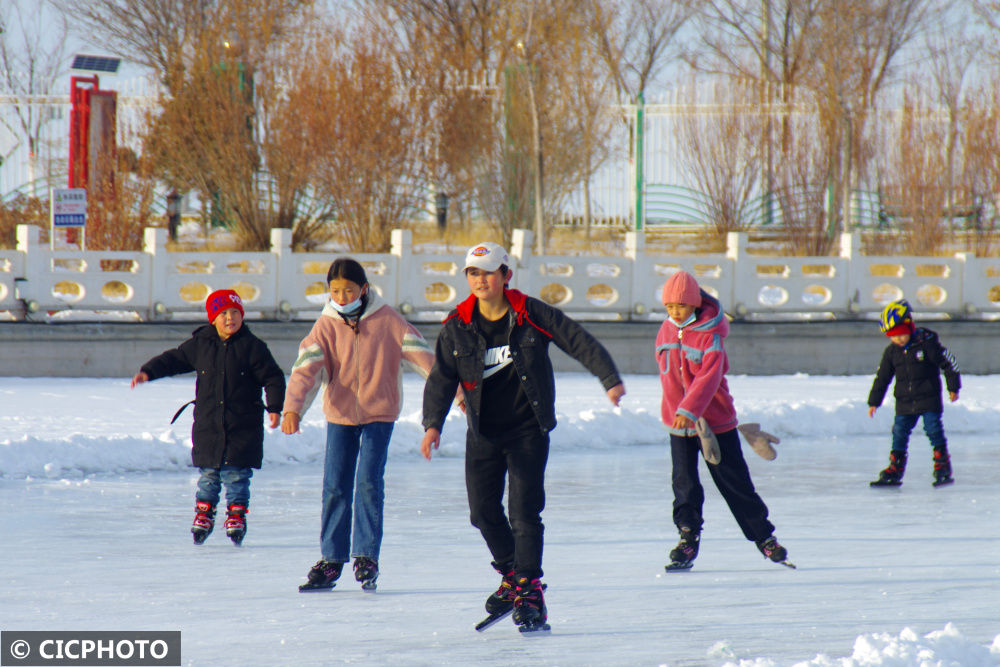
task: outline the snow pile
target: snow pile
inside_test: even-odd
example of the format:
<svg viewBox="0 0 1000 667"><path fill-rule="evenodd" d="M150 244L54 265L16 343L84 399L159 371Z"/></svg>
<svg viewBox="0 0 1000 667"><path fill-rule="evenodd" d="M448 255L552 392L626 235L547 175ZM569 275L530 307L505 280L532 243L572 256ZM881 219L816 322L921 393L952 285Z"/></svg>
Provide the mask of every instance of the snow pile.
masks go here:
<svg viewBox="0 0 1000 667"><path fill-rule="evenodd" d="M1000 634L995 638L991 647L985 647L966 639L952 623L948 623L943 630L936 631L920 636L907 626L899 634L877 633L862 635L856 639L852 655L847 658L831 658L821 654L809 661L795 663L795 667L865 667L872 666L895 667L942 667L946 666L965 667L985 667L1000 665ZM724 663L726 667L775 667L780 663L764 658ZM733 650L725 643L720 641L709 651L710 657L729 658Z"/></svg>
<svg viewBox="0 0 1000 667"><path fill-rule="evenodd" d="M173 426L168 423L175 410L193 396L193 380L189 377L168 378L130 390L126 380L102 379L0 378L0 394L5 408L0 418L0 477L12 478L73 476L134 471L181 469L189 465L191 410L187 410ZM732 377L731 386L742 422L757 421L790 445L799 439L831 438L888 437L893 413L891 396L873 420L867 416L868 377L821 377L817 376ZM659 416L660 390L656 376L628 376L625 381L628 393L618 409L609 403L596 380L586 374L566 373L558 376L557 428L552 434L552 450L599 450L663 443L667 437ZM991 378L967 378L962 400L945 408L946 433L991 437L995 432L1000 393L990 390ZM289 436L270 430L265 435L265 465L314 464L324 458L325 422L317 401L304 418L301 435ZM404 378L404 408L391 440L390 457L418 457L422 433L420 403L423 382L414 374ZM465 423L463 414L454 409L445 425L439 456L461 457L464 451Z"/></svg>

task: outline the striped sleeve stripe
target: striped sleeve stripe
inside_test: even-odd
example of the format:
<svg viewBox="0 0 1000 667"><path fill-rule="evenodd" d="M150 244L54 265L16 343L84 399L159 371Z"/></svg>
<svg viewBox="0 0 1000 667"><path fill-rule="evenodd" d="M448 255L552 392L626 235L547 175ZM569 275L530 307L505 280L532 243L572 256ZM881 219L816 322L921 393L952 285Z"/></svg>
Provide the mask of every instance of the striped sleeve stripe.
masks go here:
<svg viewBox="0 0 1000 667"><path fill-rule="evenodd" d="M417 352L421 351L430 353L431 350L426 340L420 334L406 333L403 335L402 348L404 352Z"/></svg>
<svg viewBox="0 0 1000 667"><path fill-rule="evenodd" d="M945 349L944 357L951 366L952 370L956 372L960 372L959 366L957 360L951 352Z"/></svg>
<svg viewBox="0 0 1000 667"><path fill-rule="evenodd" d="M298 357L293 365L292 370L315 363L323 359L323 353L318 344L313 344L300 349Z"/></svg>

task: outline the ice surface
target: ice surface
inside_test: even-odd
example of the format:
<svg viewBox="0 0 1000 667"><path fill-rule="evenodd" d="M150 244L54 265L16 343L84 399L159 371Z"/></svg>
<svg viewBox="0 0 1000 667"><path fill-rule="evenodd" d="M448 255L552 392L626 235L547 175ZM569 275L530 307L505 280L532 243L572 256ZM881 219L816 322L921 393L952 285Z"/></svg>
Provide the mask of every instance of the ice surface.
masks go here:
<svg viewBox="0 0 1000 667"><path fill-rule="evenodd" d="M508 621L480 634L472 631L496 578L481 538L468 522L462 467L464 420L454 413L445 428L443 449L428 463L418 455L420 378L406 376L404 413L394 433L387 476L386 521L378 593L364 595L348 573L330 594L300 595L296 588L316 558L324 420L316 407L306 415L302 435L267 434L264 468L254 476L247 540L238 550L217 532L200 548L190 544L195 475L189 466L190 410L171 428L170 416L194 394L190 376L158 381L130 390L123 380L0 378L0 630L181 630L185 665L362 664L423 665L1000 665L1000 450L996 442L1000 377L965 376L961 401L946 406L944 419L957 480L951 487L931 488L931 451L919 426L914 433L906 482L898 489L870 489L867 483L887 461L892 403L869 420L865 404L871 377L731 377L740 417L782 437L777 460L768 463L744 449L755 482L798 571L768 563L744 538L706 475L706 524L700 556L690 572L666 574L662 567L676 536L670 517L669 465L656 376L629 376L622 408L611 407L595 379L578 373L558 375L558 427L553 434L547 481L545 576L552 634L543 638L522 638Z"/></svg>

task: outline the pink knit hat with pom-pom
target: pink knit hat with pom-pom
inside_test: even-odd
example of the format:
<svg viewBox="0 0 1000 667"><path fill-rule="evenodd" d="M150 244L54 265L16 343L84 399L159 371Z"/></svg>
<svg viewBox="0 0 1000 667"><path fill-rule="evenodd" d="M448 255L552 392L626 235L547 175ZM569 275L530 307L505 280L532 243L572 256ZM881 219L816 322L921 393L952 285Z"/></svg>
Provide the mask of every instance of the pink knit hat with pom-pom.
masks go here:
<svg viewBox="0 0 1000 667"><path fill-rule="evenodd" d="M677 271L665 282L662 293L662 303L667 304L673 303L699 307L702 303L701 291L696 279L689 273L685 271Z"/></svg>

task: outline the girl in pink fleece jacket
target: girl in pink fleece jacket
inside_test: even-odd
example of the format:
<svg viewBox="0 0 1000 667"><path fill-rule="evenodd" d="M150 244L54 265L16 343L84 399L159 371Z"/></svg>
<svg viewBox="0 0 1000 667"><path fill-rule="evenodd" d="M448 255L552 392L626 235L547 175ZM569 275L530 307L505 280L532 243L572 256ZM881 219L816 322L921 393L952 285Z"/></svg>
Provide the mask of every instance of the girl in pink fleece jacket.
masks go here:
<svg viewBox="0 0 1000 667"><path fill-rule="evenodd" d="M703 437L717 440L721 460L707 468L747 539L753 541L766 558L786 564L787 552L773 536L774 527L768 519L768 509L755 490L741 449L735 406L725 377L729 362L722 343L729 331L729 325L718 300L701 290L695 278L687 272L678 271L663 285L662 300L668 315L656 337L656 353L663 390L661 415L670 432L672 466L673 520L680 532L680 542L671 552L667 570L689 569L697 555L703 519L704 490L699 480L698 465L702 448L697 428L701 427Z"/></svg>
<svg viewBox="0 0 1000 667"><path fill-rule="evenodd" d="M353 557L355 577L366 590L374 590L383 528L384 474L390 437L401 409L401 362L410 362L426 379L435 359L423 336L370 288L363 267L354 259L342 258L333 262L326 276L331 296L309 334L301 342L285 394L282 427L284 434L298 433L300 419L320 386L324 387L322 402L327 424L321 527L321 558L312 569L300 591L329 590L340 576L343 564Z"/></svg>

